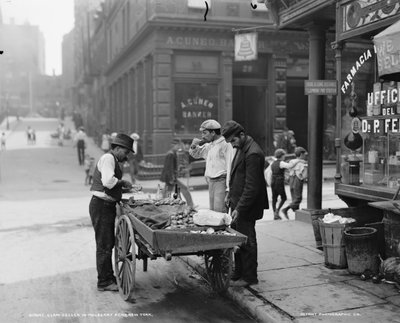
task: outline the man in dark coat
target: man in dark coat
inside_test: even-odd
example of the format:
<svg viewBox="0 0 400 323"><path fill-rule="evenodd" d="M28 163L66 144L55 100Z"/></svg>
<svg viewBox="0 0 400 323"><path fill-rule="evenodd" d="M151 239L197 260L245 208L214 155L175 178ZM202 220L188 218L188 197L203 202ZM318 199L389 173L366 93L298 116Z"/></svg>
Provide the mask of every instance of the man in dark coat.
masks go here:
<svg viewBox="0 0 400 323"><path fill-rule="evenodd" d="M246 135L243 126L232 120L226 123L223 128L222 133L227 142L231 143L233 148L237 148L237 152L233 160L230 175L228 200L232 213L232 228L247 236L247 242L239 248L235 255L235 270L232 276L232 286L246 286L258 283L257 274L257 244L255 226L256 220L263 218L263 210L268 208L268 198L266 189L266 185L263 173L265 160L264 153L257 143L250 136Z"/></svg>

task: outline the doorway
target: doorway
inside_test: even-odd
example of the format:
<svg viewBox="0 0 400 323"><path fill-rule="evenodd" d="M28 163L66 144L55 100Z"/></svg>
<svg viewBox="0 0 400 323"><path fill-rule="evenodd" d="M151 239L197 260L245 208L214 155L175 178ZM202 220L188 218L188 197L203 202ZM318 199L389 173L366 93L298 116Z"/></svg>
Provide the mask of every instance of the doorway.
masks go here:
<svg viewBox="0 0 400 323"><path fill-rule="evenodd" d="M256 85L252 84L243 84L234 81L233 92L233 119L241 124L245 129L247 134L249 134L260 146L266 153L268 144L267 139L266 110L267 94L267 89L266 84L260 84Z"/></svg>
<svg viewBox="0 0 400 323"><path fill-rule="evenodd" d="M296 140L296 145L304 148L308 151L308 97L304 93L304 79L287 79L287 126L289 129L294 131Z"/></svg>

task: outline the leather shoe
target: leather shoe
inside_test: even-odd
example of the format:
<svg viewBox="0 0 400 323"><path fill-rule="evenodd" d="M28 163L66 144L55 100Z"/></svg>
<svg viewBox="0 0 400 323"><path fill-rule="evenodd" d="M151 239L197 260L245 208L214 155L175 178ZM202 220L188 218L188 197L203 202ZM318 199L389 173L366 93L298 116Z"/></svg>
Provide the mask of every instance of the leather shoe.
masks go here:
<svg viewBox="0 0 400 323"><path fill-rule="evenodd" d="M278 211L274 211L274 220L281 220L280 215L279 217L279 212Z"/></svg>
<svg viewBox="0 0 400 323"><path fill-rule="evenodd" d="M241 274L234 272L231 276L230 280L231 279L233 281L237 281L241 278Z"/></svg>
<svg viewBox="0 0 400 323"><path fill-rule="evenodd" d="M256 281L249 282L242 279L240 279L236 281L231 281L230 286L235 287L246 287L250 285L253 285L258 283L258 280Z"/></svg>
<svg viewBox="0 0 400 323"><path fill-rule="evenodd" d="M281 211L286 218L287 219L289 220L288 211L288 209L286 208L282 209Z"/></svg>
<svg viewBox="0 0 400 323"><path fill-rule="evenodd" d="M117 284L113 283L109 285L104 287L98 287L98 291L111 291L116 292L118 291L118 287Z"/></svg>

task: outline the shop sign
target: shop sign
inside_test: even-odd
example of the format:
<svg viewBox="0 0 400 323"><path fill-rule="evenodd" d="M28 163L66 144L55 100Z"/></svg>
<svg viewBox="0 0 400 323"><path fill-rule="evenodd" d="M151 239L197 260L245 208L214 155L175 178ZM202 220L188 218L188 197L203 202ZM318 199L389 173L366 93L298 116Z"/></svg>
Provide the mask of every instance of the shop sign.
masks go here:
<svg viewBox="0 0 400 323"><path fill-rule="evenodd" d="M350 86L355 75L362 66L368 59L372 58L372 54L370 49L369 51L369 49L363 53L358 59L352 67L346 77L341 86L341 90L344 95L346 91Z"/></svg>
<svg viewBox="0 0 400 323"><path fill-rule="evenodd" d="M400 110L400 88L389 86L381 90L380 83L374 83L374 92L372 92L367 94L367 107L373 107L372 111L373 115L362 120L361 131L364 133L374 133L378 134L395 133L400 133L400 120L399 116Z"/></svg>
<svg viewBox="0 0 400 323"><path fill-rule="evenodd" d="M384 19L398 14L400 7L400 0L372 0L368 1L362 0L357 0L355 1L347 2L343 5L341 5L339 17L343 20L343 23L338 25L343 29L338 31L344 33L352 31L361 27L373 24Z"/></svg>
<svg viewBox="0 0 400 323"><path fill-rule="evenodd" d="M188 83L175 83L175 100L176 104L175 111L175 129L177 133L198 133L201 123L207 119L218 119L218 84Z"/></svg>
<svg viewBox="0 0 400 323"><path fill-rule="evenodd" d="M244 34L236 34L235 37L235 61L245 61L256 60L258 55L257 50L257 33L246 33Z"/></svg>
<svg viewBox="0 0 400 323"><path fill-rule="evenodd" d="M382 78L391 74L398 73L400 72L400 20L398 22L389 27L374 37L374 41L377 55L378 67L378 74Z"/></svg>
<svg viewBox="0 0 400 323"><path fill-rule="evenodd" d="M305 80L304 82L305 95L336 95L337 93L337 81L335 80Z"/></svg>
<svg viewBox="0 0 400 323"><path fill-rule="evenodd" d="M193 36L181 36L167 35L163 40L166 46L170 48L195 49L218 48L226 50L233 50L235 45L234 39L225 38L221 38ZM309 45L307 40L299 39L295 41L281 39L277 40L271 39L270 38L265 40L258 39L257 47L258 51L269 52L277 52L284 51L293 54L308 52Z"/></svg>

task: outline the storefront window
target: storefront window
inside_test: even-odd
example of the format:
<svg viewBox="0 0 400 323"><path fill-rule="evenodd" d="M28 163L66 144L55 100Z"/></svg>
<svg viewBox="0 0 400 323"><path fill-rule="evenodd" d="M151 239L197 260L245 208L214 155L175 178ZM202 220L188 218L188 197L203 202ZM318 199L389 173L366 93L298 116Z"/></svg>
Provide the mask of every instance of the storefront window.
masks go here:
<svg viewBox="0 0 400 323"><path fill-rule="evenodd" d="M218 84L199 83L184 83L175 83L175 132L178 134L184 134L197 133L202 122L208 119L218 119Z"/></svg>

